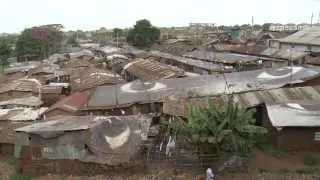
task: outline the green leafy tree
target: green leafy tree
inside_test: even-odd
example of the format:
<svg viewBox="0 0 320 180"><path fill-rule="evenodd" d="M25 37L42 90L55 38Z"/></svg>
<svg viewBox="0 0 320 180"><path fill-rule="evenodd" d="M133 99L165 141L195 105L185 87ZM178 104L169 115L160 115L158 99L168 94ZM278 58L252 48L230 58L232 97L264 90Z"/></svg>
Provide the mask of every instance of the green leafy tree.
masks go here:
<svg viewBox="0 0 320 180"><path fill-rule="evenodd" d="M127 38L127 41L133 45L140 48L144 48L149 46L156 42L159 39L160 35L160 30L152 25L148 20L144 19L136 22L134 28L129 30Z"/></svg>
<svg viewBox="0 0 320 180"><path fill-rule="evenodd" d="M216 104L208 103L208 107L204 109L196 105L191 105L188 111L187 122L177 118L171 127L176 133L180 133L190 141L196 148L199 154L203 153L203 147L207 146L208 144L213 146L217 153L223 152L230 153L247 153L253 148L256 143L256 136L262 135L266 133L266 129L255 125L255 119L253 119L253 112L240 107L231 99Z"/></svg>
<svg viewBox="0 0 320 180"><path fill-rule="evenodd" d="M0 40L0 60L1 72L3 72L4 68L9 65L9 62L7 60L11 54L12 52L12 50L8 42L4 41L5 40Z"/></svg>
<svg viewBox="0 0 320 180"><path fill-rule="evenodd" d="M62 43L63 38L63 34L61 30L62 26L58 24L55 24L51 25L46 25L38 27L28 28L24 30L18 38L15 49L18 57L19 58L30 55L35 56L41 58L47 57L51 54L56 52L60 50Z"/></svg>
<svg viewBox="0 0 320 180"><path fill-rule="evenodd" d="M72 37L68 37L67 42L67 44L72 45L74 47L79 47L79 42L78 44L77 40L75 36L70 36Z"/></svg>
<svg viewBox="0 0 320 180"><path fill-rule="evenodd" d="M271 25L271 23L266 23L262 25L262 29L265 31L269 31L269 29Z"/></svg>
<svg viewBox="0 0 320 180"><path fill-rule="evenodd" d="M119 28L114 28L113 31L113 35L114 37L118 37L123 36L123 30Z"/></svg>

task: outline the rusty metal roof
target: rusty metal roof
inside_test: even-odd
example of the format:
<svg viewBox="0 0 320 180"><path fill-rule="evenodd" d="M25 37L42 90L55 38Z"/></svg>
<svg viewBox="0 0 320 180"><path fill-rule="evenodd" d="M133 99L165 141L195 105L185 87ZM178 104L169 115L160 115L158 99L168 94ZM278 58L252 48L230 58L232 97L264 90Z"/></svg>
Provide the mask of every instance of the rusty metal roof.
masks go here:
<svg viewBox="0 0 320 180"><path fill-rule="evenodd" d="M199 68L210 71L222 72L225 71L223 66L219 65L215 63L199 60L194 59L190 58L180 57L182 56L177 56L166 53L165 53L158 51L150 51L149 54L149 56L153 57L166 59L180 63L188 65Z"/></svg>
<svg viewBox="0 0 320 180"><path fill-rule="evenodd" d="M282 49L269 48L261 52L261 55L267 56L275 58L290 60L298 60L306 56L307 54L306 52L302 52L291 50L293 51L290 51Z"/></svg>
<svg viewBox="0 0 320 180"><path fill-rule="evenodd" d="M11 121L33 121L39 118L48 108L44 107L42 107L38 109L28 108L22 108L4 109L0 109L0 121L6 120Z"/></svg>
<svg viewBox="0 0 320 180"><path fill-rule="evenodd" d="M220 63L231 64L240 64L258 61L260 57L247 55L231 53L217 52L208 51L194 50L196 51L189 52L183 55L184 57L202 60Z"/></svg>
<svg viewBox="0 0 320 180"><path fill-rule="evenodd" d="M122 77L117 74L107 70L95 68L94 67L90 67L85 69L80 73L78 78L73 77L73 79L71 83L71 89L74 91L90 89L101 85L106 85L106 84L110 85L118 83L124 83L125 81Z"/></svg>
<svg viewBox="0 0 320 180"><path fill-rule="evenodd" d="M2 101L0 102L0 106L14 105L15 106L22 106L37 107L43 104L43 102L37 97L32 96L28 97L20 98L11 99L6 101Z"/></svg>
<svg viewBox="0 0 320 180"><path fill-rule="evenodd" d="M25 78L21 79L9 82L3 85L1 85L0 89L0 93L4 93L10 91L15 91L32 92L38 92L39 83L40 84L41 84L38 80L34 79L30 79Z"/></svg>
<svg viewBox="0 0 320 180"><path fill-rule="evenodd" d="M156 80L161 79L166 79L171 78L180 77L184 75L184 71L181 69L161 63L157 61L146 59L137 59L131 62L130 62L124 66L123 70L128 72L138 78L144 81Z"/></svg>
<svg viewBox="0 0 320 180"><path fill-rule="evenodd" d="M280 42L291 43L300 44L317 45L319 46L320 44L320 27L316 26L314 26L312 27L306 28L293 34L282 39L279 39Z"/></svg>
<svg viewBox="0 0 320 180"><path fill-rule="evenodd" d="M295 102L291 102L276 104L266 104L266 108L268 113L269 119L273 127L319 127L320 125L320 105L319 101L297 101Z"/></svg>
<svg viewBox="0 0 320 180"><path fill-rule="evenodd" d="M228 73L224 75L206 75L183 78L167 79L149 82L136 81L124 84L120 84L116 86L100 86L95 89L91 95L88 105L88 109L94 109L98 107L111 108L119 106L125 106L129 104L139 103L162 102L164 98L173 95L181 97L190 97L213 96L224 94L228 94L279 88L289 84L301 83L319 76L319 72L309 68L299 67L286 67L284 68L274 68L251 71L231 73Z"/></svg>
<svg viewBox="0 0 320 180"><path fill-rule="evenodd" d="M242 107L253 107L263 103L267 103L270 104L288 102L301 100L305 100L309 101L314 100L320 100L320 86L305 86L307 87L285 88L281 88L259 91L257 91L233 94L234 101L238 103ZM208 98L190 98L188 99L168 99L164 102L163 107L163 112L167 114L179 116L186 116L188 107L192 104L196 104L206 108L207 104ZM226 95L219 96L211 97L210 96L209 101L218 101L223 99L227 100L226 99L230 96Z"/></svg>

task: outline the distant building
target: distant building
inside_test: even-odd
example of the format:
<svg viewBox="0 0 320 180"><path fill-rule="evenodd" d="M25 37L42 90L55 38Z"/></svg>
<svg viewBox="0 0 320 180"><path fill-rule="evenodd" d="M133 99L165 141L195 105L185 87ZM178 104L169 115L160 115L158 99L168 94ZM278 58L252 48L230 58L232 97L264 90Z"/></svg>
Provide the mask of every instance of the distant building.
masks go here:
<svg viewBox="0 0 320 180"><path fill-rule="evenodd" d="M281 39L275 40L269 42L269 47L280 49L298 51L307 51L320 52L320 27L316 26L308 28L307 28L297 32L291 35Z"/></svg>
<svg viewBox="0 0 320 180"><path fill-rule="evenodd" d="M309 27L311 27L311 25L307 24L301 24L297 25L293 24L288 24L284 25L280 24L271 24L269 28L269 31L277 32L288 31L299 31Z"/></svg>

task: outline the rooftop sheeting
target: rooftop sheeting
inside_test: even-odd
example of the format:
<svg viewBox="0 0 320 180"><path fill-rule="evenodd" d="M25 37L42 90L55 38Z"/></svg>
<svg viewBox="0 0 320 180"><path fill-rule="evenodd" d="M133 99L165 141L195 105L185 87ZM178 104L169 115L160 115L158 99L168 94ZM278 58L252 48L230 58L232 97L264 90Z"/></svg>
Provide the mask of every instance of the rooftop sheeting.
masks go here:
<svg viewBox="0 0 320 180"><path fill-rule="evenodd" d="M0 89L0 93L5 93L9 91L14 91L31 92L38 92L39 83L40 84L41 84L38 80L34 79L20 79L18 80L12 81L7 83L3 85L1 85Z"/></svg>
<svg viewBox="0 0 320 180"><path fill-rule="evenodd" d="M160 58L162 58L178 62L184 64L199 68L210 71L215 71L220 72L224 70L224 67L215 63L203 61L201 60L196 60L191 58L187 58L178 56L170 55L172 54L165 53L158 51L150 51L149 56Z"/></svg>
<svg viewBox="0 0 320 180"><path fill-rule="evenodd" d="M6 101L2 101L0 102L0 106L5 106L9 105L22 106L37 107L41 105L42 105L43 102L37 97L31 96L29 97L21 98L11 99Z"/></svg>
<svg viewBox="0 0 320 180"><path fill-rule="evenodd" d="M156 61L155 60L143 59L137 59L131 62L130 62L124 66L123 70L128 72L143 81L148 81L152 80L165 79L179 77L184 75L184 71L178 68L173 67Z"/></svg>
<svg viewBox="0 0 320 180"><path fill-rule="evenodd" d="M315 45L320 46L320 27L316 26L308 28L306 28L293 34L282 39L279 39L280 42L291 43L298 44Z"/></svg>
<svg viewBox="0 0 320 180"><path fill-rule="evenodd" d="M73 91L78 90L84 90L93 88L100 85L113 84L120 83L124 83L125 81L119 75L107 70L100 69L92 67L91 67L84 69L79 75L79 77L74 79L73 80L71 83L71 87Z"/></svg>
<svg viewBox="0 0 320 180"><path fill-rule="evenodd" d="M263 103L267 103L270 104L288 102L292 101L305 100L309 101L314 100L320 100L320 86L306 86L308 87L284 88L274 89L261 91L257 91L241 93L233 94L234 101L238 103L242 107L253 107ZM188 107L192 104L196 104L202 107L207 107L207 98L191 98L187 99L169 99L164 102L163 107L163 111L164 113L176 116L186 116ZM209 101L215 102L224 99L226 100L229 96L227 95L211 97L210 96Z"/></svg>
<svg viewBox="0 0 320 180"><path fill-rule="evenodd" d="M39 118L48 108L44 107L42 107L38 109L26 108L22 108L4 109L0 109L0 120L17 121L33 121Z"/></svg>
<svg viewBox="0 0 320 180"><path fill-rule="evenodd" d="M275 127L319 127L320 125L320 105L319 101L315 102L316 101L298 101L296 102L292 102L277 104L266 104L266 107L271 124Z"/></svg>
<svg viewBox="0 0 320 180"><path fill-rule="evenodd" d="M293 51L290 51L282 49L269 48L261 52L261 55L267 56L275 58L290 60L298 60L306 56L307 54L306 52L302 52L291 50Z"/></svg>
<svg viewBox="0 0 320 180"><path fill-rule="evenodd" d="M219 63L234 64L240 64L258 61L259 59L259 57L246 55L231 53L223 53L219 52L203 51L198 50L190 52L189 52L183 55L184 57L197 59L202 60L215 62Z"/></svg>
<svg viewBox="0 0 320 180"><path fill-rule="evenodd" d="M149 129L152 117L151 115L145 115L141 116L61 116L55 117L47 121L36 123L31 125L16 129L19 137L27 135L28 136L36 135L42 139L45 146L53 150L49 153L42 151L41 154L41 158L46 159L76 159L85 162L92 162L100 164L117 165L121 163L129 163L140 150L143 141L147 139ZM18 147L22 144L24 144L23 140L18 139L15 143L16 147ZM36 145L31 142L30 146ZM50 138L50 142L46 140ZM84 148L84 144L88 145ZM70 140L66 141L65 142L66 138ZM16 156L19 157L21 153ZM24 132L21 134L18 132Z"/></svg>
<svg viewBox="0 0 320 180"><path fill-rule="evenodd" d="M132 82L115 86L99 86L94 90L88 103L88 108L113 108L117 106L127 106L136 103L140 103L161 102L166 97L172 95L176 95L180 97L212 96L216 95L236 93L269 89L278 88L291 83L301 83L305 81L319 76L319 72L309 68L299 67L287 68L269 69L264 69L253 71L229 73L222 75L205 75L185 78L160 80L155 82L149 82L143 83L139 81Z"/></svg>

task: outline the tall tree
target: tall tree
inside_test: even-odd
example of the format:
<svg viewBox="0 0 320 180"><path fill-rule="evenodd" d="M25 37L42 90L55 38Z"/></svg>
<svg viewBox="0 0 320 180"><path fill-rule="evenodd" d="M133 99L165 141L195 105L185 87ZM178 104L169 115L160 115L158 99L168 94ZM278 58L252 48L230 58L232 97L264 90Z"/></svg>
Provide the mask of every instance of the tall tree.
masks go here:
<svg viewBox="0 0 320 180"><path fill-rule="evenodd" d="M10 47L9 43L3 40L0 40L0 60L1 72L3 72L4 68L10 63L7 60L9 57L12 51L11 47Z"/></svg>
<svg viewBox="0 0 320 180"><path fill-rule="evenodd" d="M144 19L136 22L134 28L129 30L127 38L127 41L133 45L140 48L144 48L149 46L156 42L159 39L160 35L160 30L152 25L148 20Z"/></svg>
<svg viewBox="0 0 320 180"><path fill-rule="evenodd" d="M18 38L16 45L16 53L19 59L20 58L27 55L29 55L36 56L40 58L48 57L51 54L57 52L60 48L62 43L63 35L62 30L61 32L62 25L57 24L53 24L51 25L47 25L25 29Z"/></svg>

